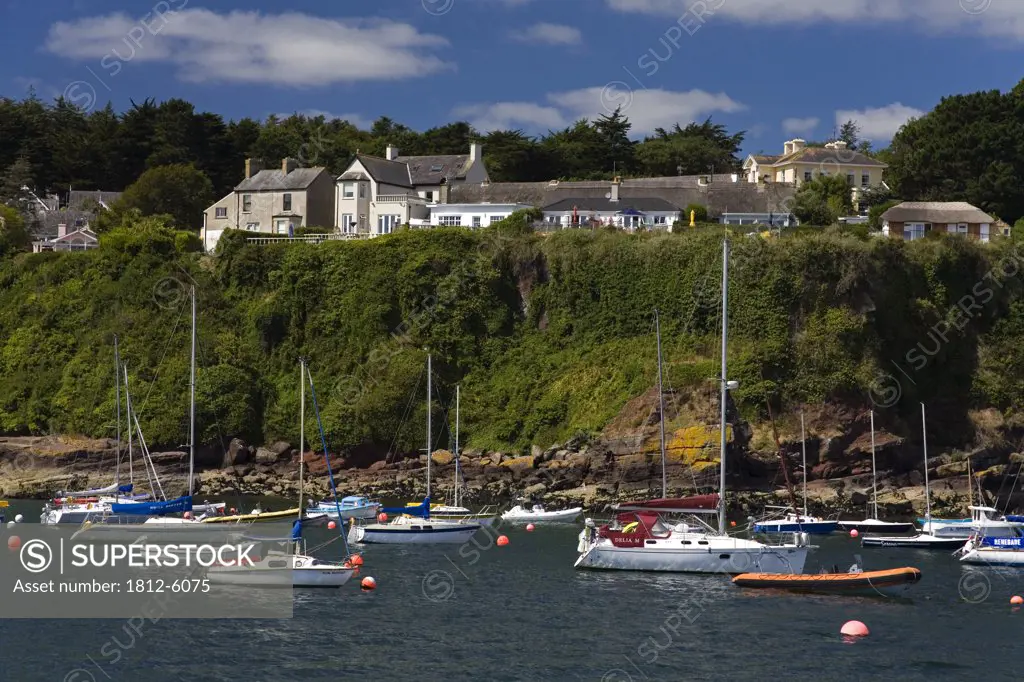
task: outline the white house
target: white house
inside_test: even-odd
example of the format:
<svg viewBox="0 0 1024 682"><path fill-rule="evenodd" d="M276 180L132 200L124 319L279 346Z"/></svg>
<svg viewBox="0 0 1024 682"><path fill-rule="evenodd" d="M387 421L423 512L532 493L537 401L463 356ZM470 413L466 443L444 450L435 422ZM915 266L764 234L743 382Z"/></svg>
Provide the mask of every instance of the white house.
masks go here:
<svg viewBox="0 0 1024 682"><path fill-rule="evenodd" d="M671 232L673 224L681 219L682 209L663 199L655 197L633 197L620 199L619 192L620 182L617 178L611 185L611 190L606 197L565 198L542 208L545 222L556 224L566 227L583 227L597 225L611 225L626 229L665 229Z"/></svg>
<svg viewBox="0 0 1024 682"><path fill-rule="evenodd" d="M508 217L517 210L525 210L534 208L532 204L512 203L459 203L457 204L432 204L428 207L430 211L429 225L436 226L486 227Z"/></svg>
<svg viewBox="0 0 1024 682"><path fill-rule="evenodd" d="M54 251L58 252L69 251L82 251L98 248L98 237L87 225L68 233L66 224L62 223L58 225L58 235L54 240L33 241L33 253Z"/></svg>
<svg viewBox="0 0 1024 682"><path fill-rule="evenodd" d="M429 224L430 206L447 203L448 189L452 184L489 182L482 156L482 145L473 143L467 155L399 156L396 148L388 144L385 158L358 154L347 169L337 179L335 200L336 224L343 233L374 236L391 233L401 224Z"/></svg>

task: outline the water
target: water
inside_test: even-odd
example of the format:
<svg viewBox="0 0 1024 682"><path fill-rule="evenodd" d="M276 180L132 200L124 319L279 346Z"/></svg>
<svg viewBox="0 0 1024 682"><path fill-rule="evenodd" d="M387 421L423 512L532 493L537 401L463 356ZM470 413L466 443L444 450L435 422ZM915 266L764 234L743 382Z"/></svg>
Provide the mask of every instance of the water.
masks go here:
<svg viewBox="0 0 1024 682"><path fill-rule="evenodd" d="M539 528L533 532L504 527L511 544L499 548L485 531L464 547L367 546L362 575L376 578L378 589L362 593L355 580L338 591L296 591L294 619L273 621L183 620L145 623L137 636L121 620L0 621L0 679L87 682L113 680L189 681L252 680L263 682L306 680L580 680L601 681L817 679L832 680L904 680L1017 679L1023 612L1009 607L1010 596L1024 592L1023 571L987 569L979 574L960 566L948 553L883 548L867 550L848 537L825 537L808 561L807 572L837 564L844 570L857 560L868 570L911 565L922 569L923 581L909 590L907 599L817 596L741 590L719 577L574 570L577 527ZM845 642L838 629L851 618L867 623L871 636ZM38 505L16 504L7 517L19 511L34 522ZM327 530L317 530L310 543L327 536Z"/></svg>

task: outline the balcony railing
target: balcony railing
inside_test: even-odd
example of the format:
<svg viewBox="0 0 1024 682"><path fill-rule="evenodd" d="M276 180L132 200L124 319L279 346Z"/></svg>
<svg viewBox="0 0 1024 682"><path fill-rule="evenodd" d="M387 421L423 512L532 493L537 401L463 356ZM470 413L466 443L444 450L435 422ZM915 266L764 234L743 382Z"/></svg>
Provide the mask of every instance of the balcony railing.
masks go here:
<svg viewBox="0 0 1024 682"><path fill-rule="evenodd" d="M376 235L364 233L349 233L345 234L333 233L331 234L307 235L294 237L278 236L248 237L247 241L251 243L260 244L289 243L311 243L315 244L328 241L367 239Z"/></svg>
<svg viewBox="0 0 1024 682"><path fill-rule="evenodd" d="M415 195L378 195L375 203L389 203L410 204L427 205L428 202L424 199Z"/></svg>

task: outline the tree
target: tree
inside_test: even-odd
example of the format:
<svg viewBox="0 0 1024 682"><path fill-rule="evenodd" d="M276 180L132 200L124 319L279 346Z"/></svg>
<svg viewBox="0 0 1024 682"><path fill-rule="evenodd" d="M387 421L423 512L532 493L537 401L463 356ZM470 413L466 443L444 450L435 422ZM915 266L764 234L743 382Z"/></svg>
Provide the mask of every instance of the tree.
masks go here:
<svg viewBox="0 0 1024 682"><path fill-rule="evenodd" d="M25 187L32 188L34 184L31 166L26 156L19 156L0 176L0 202L10 205L24 211L28 210L32 200L28 192L21 188Z"/></svg>
<svg viewBox="0 0 1024 682"><path fill-rule="evenodd" d="M677 124L670 132L660 128L655 130L655 135L647 138L637 146L636 153L640 174L652 176L693 175L712 173L730 173L739 169L741 162L739 155L745 132L729 135L723 125L713 123L709 118L700 124L692 123L683 128Z"/></svg>
<svg viewBox="0 0 1024 682"><path fill-rule="evenodd" d="M691 211L694 215L694 223L706 223L709 219L707 208L704 205L692 203L687 205L684 211L683 220L687 225L689 223Z"/></svg>
<svg viewBox="0 0 1024 682"><path fill-rule="evenodd" d="M12 207L0 204L0 258L14 251L27 249L31 242L31 238L20 213Z"/></svg>
<svg viewBox="0 0 1024 682"><path fill-rule="evenodd" d="M872 205L868 212L868 227L874 231L881 231L883 226L881 217L886 211L902 202L900 199L891 199L878 204Z"/></svg>
<svg viewBox="0 0 1024 682"><path fill-rule="evenodd" d="M839 217L850 214L853 209L851 187L843 176L835 175L822 175L801 185L794 198L793 213L802 224L825 226L835 224Z"/></svg>
<svg viewBox="0 0 1024 682"><path fill-rule="evenodd" d="M602 144L601 149L603 153L598 155L602 166L601 170L609 171L616 175L630 173L635 167L635 143L630 139L628 134L631 128L631 124L618 107L611 115L602 115L594 122L593 126Z"/></svg>
<svg viewBox="0 0 1024 682"><path fill-rule="evenodd" d="M118 222L133 208L143 216L170 215L174 226L179 229L198 230L201 225L202 213L213 202L212 185L207 176L190 164L172 164L151 169L142 174L136 182L129 186L111 208L113 215L102 218L97 229L103 230Z"/></svg>
<svg viewBox="0 0 1024 682"><path fill-rule="evenodd" d="M853 120L847 120L840 128L839 134L837 139L846 143L848 149L857 149L859 141L860 129L859 125Z"/></svg>

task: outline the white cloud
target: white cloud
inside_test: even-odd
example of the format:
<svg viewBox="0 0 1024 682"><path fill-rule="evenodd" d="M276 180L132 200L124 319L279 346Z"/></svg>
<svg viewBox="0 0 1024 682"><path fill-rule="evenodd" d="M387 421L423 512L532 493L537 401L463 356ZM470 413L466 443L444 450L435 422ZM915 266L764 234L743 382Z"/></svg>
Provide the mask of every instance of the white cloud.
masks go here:
<svg viewBox="0 0 1024 682"><path fill-rule="evenodd" d="M317 109L306 109L288 113L277 113L276 116L280 119L284 119L296 114L311 118L324 117L326 121L343 120L361 129L368 129L372 126L373 121L358 114L351 113L347 114L335 114L328 111Z"/></svg>
<svg viewBox="0 0 1024 682"><path fill-rule="evenodd" d="M582 43L582 34L580 30L574 27L564 25L540 22L524 30L512 32L512 37L517 40L523 42L540 43L554 45L577 45Z"/></svg>
<svg viewBox="0 0 1024 682"><path fill-rule="evenodd" d="M888 140L892 138L902 125L910 119L922 116L925 112L915 108L907 106L897 102L883 107L860 110L838 110L835 117L836 125L840 126L848 120L854 120L859 127L861 137L873 141Z"/></svg>
<svg viewBox="0 0 1024 682"><path fill-rule="evenodd" d="M783 132L787 134L802 134L809 135L815 130L820 122L820 118L814 117L798 118L792 117L782 120L782 126Z"/></svg>
<svg viewBox="0 0 1024 682"><path fill-rule="evenodd" d="M547 129L563 127L580 118L594 119L619 107L632 124L632 133L636 135L649 134L657 128L667 128L679 123L683 125L718 112L730 113L744 110L744 106L723 93L709 93L701 90L671 91L656 89L631 90L622 83L601 87L594 87L548 94L546 105L528 102L502 102L459 107L452 112L454 116L467 119L480 131L514 128Z"/></svg>
<svg viewBox="0 0 1024 682"><path fill-rule="evenodd" d="M444 37L422 33L410 24L376 19L331 19L295 12L273 15L252 11L218 13L203 9L187 9L137 21L122 13L52 24L44 47L52 53L77 60L94 60L113 77L113 69L131 61L163 62L178 66L181 79L194 82L248 82L300 87L346 82L404 79L432 74L453 67L433 53L449 44Z"/></svg>
<svg viewBox="0 0 1024 682"><path fill-rule="evenodd" d="M832 22L839 23L870 23L899 22L915 28L946 32L970 32L1012 38L1024 41L1024 4L1013 0L998 2L987 0L702 0L606 0L607 5L614 10L674 17L691 26L695 21L709 23L722 18L760 25L806 24Z"/></svg>

